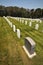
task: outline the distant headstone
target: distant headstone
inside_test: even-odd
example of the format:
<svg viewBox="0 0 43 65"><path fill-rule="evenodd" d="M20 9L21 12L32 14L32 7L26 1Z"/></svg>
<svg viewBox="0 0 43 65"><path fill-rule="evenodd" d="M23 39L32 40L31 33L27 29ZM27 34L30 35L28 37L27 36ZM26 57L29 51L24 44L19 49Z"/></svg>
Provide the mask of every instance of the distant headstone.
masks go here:
<svg viewBox="0 0 43 65"><path fill-rule="evenodd" d="M29 26L31 27L32 26L32 22L29 22Z"/></svg>
<svg viewBox="0 0 43 65"><path fill-rule="evenodd" d="M25 25L27 25L27 21L25 21Z"/></svg>
<svg viewBox="0 0 43 65"><path fill-rule="evenodd" d="M8 18L4 16L4 19L9 23L7 24L11 25L13 24L8 20ZM11 27L12 27L13 26L11 26Z"/></svg>
<svg viewBox="0 0 43 65"><path fill-rule="evenodd" d="M19 22L19 17L18 20Z"/></svg>
<svg viewBox="0 0 43 65"><path fill-rule="evenodd" d="M36 30L38 30L39 26L39 24L36 24L35 27Z"/></svg>
<svg viewBox="0 0 43 65"><path fill-rule="evenodd" d="M14 24L13 27L13 31L16 32L16 28Z"/></svg>
<svg viewBox="0 0 43 65"><path fill-rule="evenodd" d="M29 37L26 37L25 40L25 45L23 47L26 53L29 57L30 58L34 57L36 54L34 51L35 45L37 44L33 41L34 40Z"/></svg>
<svg viewBox="0 0 43 65"><path fill-rule="evenodd" d="M42 23L41 19L40 22L41 23Z"/></svg>
<svg viewBox="0 0 43 65"><path fill-rule="evenodd" d="M21 20L20 18L20 22L21 24Z"/></svg>
<svg viewBox="0 0 43 65"><path fill-rule="evenodd" d="M20 38L20 31L21 30L17 29L17 37Z"/></svg>
<svg viewBox="0 0 43 65"><path fill-rule="evenodd" d="M9 23L11 24L9 24L12 29L12 25L13 26L11 22Z"/></svg>
<svg viewBox="0 0 43 65"><path fill-rule="evenodd" d="M24 23L24 20L22 20L22 23Z"/></svg>

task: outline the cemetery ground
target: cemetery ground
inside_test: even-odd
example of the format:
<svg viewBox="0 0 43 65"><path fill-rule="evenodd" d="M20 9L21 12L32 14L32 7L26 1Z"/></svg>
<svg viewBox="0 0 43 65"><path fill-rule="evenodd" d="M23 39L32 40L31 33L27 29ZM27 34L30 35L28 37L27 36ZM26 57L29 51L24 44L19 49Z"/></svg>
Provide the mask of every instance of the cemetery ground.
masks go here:
<svg viewBox="0 0 43 65"><path fill-rule="evenodd" d="M43 32L41 32L43 24L43 23L42 21L41 26L39 22L36 22L39 23L40 27L38 31L33 28L36 26L34 26L36 23L35 21L32 25L32 27L29 27L29 24L25 25L26 24L21 23L18 21L14 19L8 18L16 27L16 29L19 28L21 32L21 38L19 39L18 40L17 35L15 31L14 33L11 27L10 27L6 20L2 17L0 17L0 65L43 65ZM30 60L24 51L22 47L24 44L24 38L27 37L27 36L32 38L36 43L35 51L37 55L33 58L31 59ZM29 22L29 21L28 20L28 22Z"/></svg>

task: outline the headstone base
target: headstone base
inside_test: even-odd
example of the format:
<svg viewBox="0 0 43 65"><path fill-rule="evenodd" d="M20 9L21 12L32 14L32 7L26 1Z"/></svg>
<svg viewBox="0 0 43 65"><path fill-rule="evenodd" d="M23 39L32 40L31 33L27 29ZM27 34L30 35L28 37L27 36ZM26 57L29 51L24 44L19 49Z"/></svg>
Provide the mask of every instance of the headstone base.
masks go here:
<svg viewBox="0 0 43 65"><path fill-rule="evenodd" d="M32 59L35 55L36 57L36 53L35 52L32 54L30 54L28 50L27 50L25 46L23 46L23 48L29 58Z"/></svg>

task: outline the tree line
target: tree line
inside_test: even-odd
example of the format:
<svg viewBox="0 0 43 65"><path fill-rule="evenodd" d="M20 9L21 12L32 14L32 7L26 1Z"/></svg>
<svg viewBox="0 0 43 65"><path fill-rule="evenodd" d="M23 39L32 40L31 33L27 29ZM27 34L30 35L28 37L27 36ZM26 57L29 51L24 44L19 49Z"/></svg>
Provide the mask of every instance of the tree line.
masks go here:
<svg viewBox="0 0 43 65"><path fill-rule="evenodd" d="M19 17L32 18L43 18L43 9L39 8L35 9L26 9L22 7L20 8L16 6L15 7L11 6L7 7L0 5L0 16L8 16Z"/></svg>

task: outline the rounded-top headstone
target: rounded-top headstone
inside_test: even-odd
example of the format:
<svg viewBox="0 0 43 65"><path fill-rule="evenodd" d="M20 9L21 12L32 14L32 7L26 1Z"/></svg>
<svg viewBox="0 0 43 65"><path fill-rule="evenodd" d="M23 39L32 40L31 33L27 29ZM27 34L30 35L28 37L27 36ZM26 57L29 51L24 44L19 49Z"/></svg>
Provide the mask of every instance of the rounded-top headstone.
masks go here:
<svg viewBox="0 0 43 65"><path fill-rule="evenodd" d="M36 24L35 27L36 30L38 30L39 26L39 24Z"/></svg>
<svg viewBox="0 0 43 65"><path fill-rule="evenodd" d="M41 23L42 23L41 19L40 22Z"/></svg>
<svg viewBox="0 0 43 65"><path fill-rule="evenodd" d="M16 26L14 24L13 26L13 30L15 33L16 29Z"/></svg>
<svg viewBox="0 0 43 65"><path fill-rule="evenodd" d="M32 38L28 37L26 37L25 40L26 40L32 45L30 46L35 46L36 44Z"/></svg>
<svg viewBox="0 0 43 65"><path fill-rule="evenodd" d="M27 25L27 21L25 21L25 25Z"/></svg>
<svg viewBox="0 0 43 65"><path fill-rule="evenodd" d="M29 22L29 26L31 27L32 26L32 22Z"/></svg>
<svg viewBox="0 0 43 65"><path fill-rule="evenodd" d="M24 20L22 20L22 23L24 23Z"/></svg>
<svg viewBox="0 0 43 65"><path fill-rule="evenodd" d="M9 23L11 24L9 24L12 29L12 22Z"/></svg>
<svg viewBox="0 0 43 65"><path fill-rule="evenodd" d="M17 37L20 38L20 31L21 30L17 29Z"/></svg>

